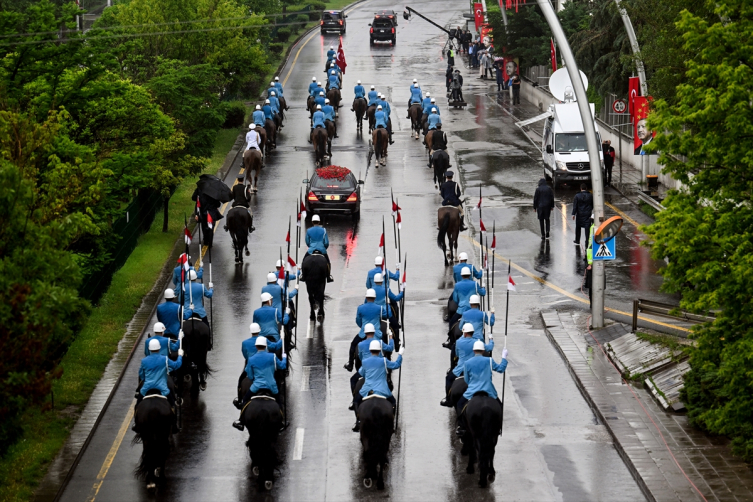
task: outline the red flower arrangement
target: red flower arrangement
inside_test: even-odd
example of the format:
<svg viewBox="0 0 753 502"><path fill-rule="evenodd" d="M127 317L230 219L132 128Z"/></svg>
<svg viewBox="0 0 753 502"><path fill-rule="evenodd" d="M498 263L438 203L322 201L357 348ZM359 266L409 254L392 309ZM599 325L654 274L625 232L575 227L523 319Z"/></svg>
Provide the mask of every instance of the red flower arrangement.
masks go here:
<svg viewBox="0 0 753 502"><path fill-rule="evenodd" d="M322 167L316 170L317 175L321 178L326 179L336 179L340 181L344 181L345 179L351 172L348 168L343 167L334 165L330 165L328 166Z"/></svg>

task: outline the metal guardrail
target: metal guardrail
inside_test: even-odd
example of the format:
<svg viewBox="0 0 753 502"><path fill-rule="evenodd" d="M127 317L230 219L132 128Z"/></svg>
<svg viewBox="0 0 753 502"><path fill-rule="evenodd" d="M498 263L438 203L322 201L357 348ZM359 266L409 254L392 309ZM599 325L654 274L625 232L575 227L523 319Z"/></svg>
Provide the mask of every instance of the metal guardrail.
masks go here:
<svg viewBox="0 0 753 502"><path fill-rule="evenodd" d="M638 313L644 313L661 316L675 320L681 320L687 322L699 324L707 322L712 322L716 319L712 312L708 312L709 315L704 315L694 314L678 308L677 306L648 300L636 299L633 303L632 328L632 332L635 333L638 326Z"/></svg>
<svg viewBox="0 0 753 502"><path fill-rule="evenodd" d="M664 206L648 195L646 195L642 190L637 193L639 199L652 207L658 211L662 211L666 209Z"/></svg>

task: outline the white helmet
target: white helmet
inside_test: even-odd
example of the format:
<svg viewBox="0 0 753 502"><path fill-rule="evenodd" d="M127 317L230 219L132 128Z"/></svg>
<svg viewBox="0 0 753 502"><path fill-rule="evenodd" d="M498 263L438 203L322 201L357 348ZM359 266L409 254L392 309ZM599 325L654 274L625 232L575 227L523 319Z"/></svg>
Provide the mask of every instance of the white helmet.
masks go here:
<svg viewBox="0 0 753 502"><path fill-rule="evenodd" d="M318 214L314 214L312 218L312 222L320 222L320 218Z"/></svg>
<svg viewBox="0 0 753 502"><path fill-rule="evenodd" d="M375 265L380 266L381 266L383 262L383 258L381 256L377 256L374 261Z"/></svg>
<svg viewBox="0 0 753 502"><path fill-rule="evenodd" d="M249 126L249 129L252 130L256 129L257 125L255 123L251 123Z"/></svg>
<svg viewBox="0 0 753 502"><path fill-rule="evenodd" d="M357 80L357 84L360 85L361 83L361 81L359 80Z"/></svg>
<svg viewBox="0 0 753 502"><path fill-rule="evenodd" d="M378 105L377 108L377 110L382 110L382 106L380 105Z"/></svg>
<svg viewBox="0 0 753 502"><path fill-rule="evenodd" d="M277 275L274 273L268 273L267 278L267 282L269 283L273 283L277 281Z"/></svg>
<svg viewBox="0 0 753 502"><path fill-rule="evenodd" d="M480 305L480 296L478 295L471 295L469 302L472 306L473 304L477 305Z"/></svg>
<svg viewBox="0 0 753 502"><path fill-rule="evenodd" d="M329 49L334 50L334 47L332 46L329 47L331 48Z"/></svg>
<svg viewBox="0 0 753 502"><path fill-rule="evenodd" d="M376 86L372 85L370 86L371 90L374 90L376 88L374 87Z"/></svg>
<svg viewBox="0 0 753 502"><path fill-rule="evenodd" d="M463 333L472 332L476 331L474 329L474 328L472 324L467 322L463 325L462 330Z"/></svg>
<svg viewBox="0 0 753 502"><path fill-rule="evenodd" d="M469 276L471 275L471 271L469 267L463 267L461 270L461 276Z"/></svg>
<svg viewBox="0 0 753 502"><path fill-rule="evenodd" d="M316 79L318 78L314 77L313 76L312 81L316 82L318 80Z"/></svg>
<svg viewBox="0 0 753 502"><path fill-rule="evenodd" d="M272 300L273 298L271 294L266 292L265 292L261 294L261 302L264 303L265 303Z"/></svg>
<svg viewBox="0 0 753 502"><path fill-rule="evenodd" d="M173 299L175 298L175 294L173 289L166 289L164 293L164 298L167 299Z"/></svg>
<svg viewBox="0 0 753 502"><path fill-rule="evenodd" d="M437 111L437 110L436 108L432 108L431 112L434 113L438 112Z"/></svg>
<svg viewBox="0 0 753 502"><path fill-rule="evenodd" d="M261 106L257 104L255 108L257 110L261 110Z"/></svg>
<svg viewBox="0 0 753 502"><path fill-rule="evenodd" d="M383 281L383 277L381 273L378 273L374 275L374 282L377 283L382 283Z"/></svg>
<svg viewBox="0 0 753 502"><path fill-rule="evenodd" d="M275 91L271 91L270 93L273 97L274 95L275 97L276 93Z"/></svg>
<svg viewBox="0 0 753 502"><path fill-rule="evenodd" d="M317 104L316 108L317 110L321 110L321 105Z"/></svg>
<svg viewBox="0 0 753 502"><path fill-rule="evenodd" d="M476 340L478 341L474 342L473 349L474 353L476 351L485 351L485 347L483 342L480 340Z"/></svg>
<svg viewBox="0 0 753 502"><path fill-rule="evenodd" d="M153 331L156 333L164 333L166 329L165 325L163 323L159 322L156 322L153 327Z"/></svg>
<svg viewBox="0 0 753 502"><path fill-rule="evenodd" d="M412 82L415 84L416 82L417 84L417 79L414 78Z"/></svg>
<svg viewBox="0 0 753 502"><path fill-rule="evenodd" d="M418 89L419 85L418 83L414 83L413 85L416 89L417 87Z"/></svg>
<svg viewBox="0 0 753 502"><path fill-rule="evenodd" d="M435 98L431 98L430 101L431 103L435 103L436 102Z"/></svg>
<svg viewBox="0 0 753 502"><path fill-rule="evenodd" d="M322 86L322 83L321 82L317 82L317 86L320 87Z"/></svg>
<svg viewBox="0 0 753 502"><path fill-rule="evenodd" d="M153 351L158 351L161 349L161 345L159 341L159 340L152 338L149 342L148 347L150 351L155 352Z"/></svg>
<svg viewBox="0 0 753 502"><path fill-rule="evenodd" d="M366 294L366 298L376 298L376 293L375 289L372 288L368 288Z"/></svg>
<svg viewBox="0 0 753 502"><path fill-rule="evenodd" d="M383 96L381 92L378 92L377 95L379 98L382 98Z"/></svg>
<svg viewBox="0 0 753 502"><path fill-rule="evenodd" d="M370 342L369 349L371 351L381 351L382 347L382 342L379 340L374 340Z"/></svg>
<svg viewBox="0 0 753 502"><path fill-rule="evenodd" d="M282 266L282 261L278 259L276 263L276 268L281 268Z"/></svg>
<svg viewBox="0 0 753 502"><path fill-rule="evenodd" d="M375 328L373 324L371 323L367 323L364 327L364 333L368 334L369 333L375 333Z"/></svg>
<svg viewBox="0 0 753 502"><path fill-rule="evenodd" d="M426 92L426 97L430 97L430 92Z"/></svg>
<svg viewBox="0 0 753 502"><path fill-rule="evenodd" d="M277 82L279 81L279 77L277 75L274 80Z"/></svg>
<svg viewBox="0 0 753 502"><path fill-rule="evenodd" d="M192 281L197 279L197 274L195 270L190 270L189 275L189 279Z"/></svg>
<svg viewBox="0 0 753 502"><path fill-rule="evenodd" d="M325 98L325 104L331 103L329 102L331 101L327 98Z"/></svg>
<svg viewBox="0 0 753 502"><path fill-rule="evenodd" d="M331 75L336 75L336 71L334 70L332 70Z"/></svg>
<svg viewBox="0 0 753 502"><path fill-rule="evenodd" d="M250 324L250 327L249 327L251 335L260 333L261 329L259 324L254 322L255 323Z"/></svg>
<svg viewBox="0 0 753 502"><path fill-rule="evenodd" d="M265 102L265 104L270 104L270 100L268 99L266 99Z"/></svg>
<svg viewBox="0 0 753 502"><path fill-rule="evenodd" d="M319 94L320 96L324 96L324 94L325 96L324 91L320 91Z"/></svg>
<svg viewBox="0 0 753 502"><path fill-rule="evenodd" d="M270 81L270 86L275 86L273 85L275 84L273 80L271 83Z"/></svg>
<svg viewBox="0 0 753 502"><path fill-rule="evenodd" d="M459 259L462 261L467 261L468 257L467 253L465 252L461 252L459 255Z"/></svg>
<svg viewBox="0 0 753 502"><path fill-rule="evenodd" d="M255 346L258 347L267 347L267 338L263 336L258 336L255 341Z"/></svg>

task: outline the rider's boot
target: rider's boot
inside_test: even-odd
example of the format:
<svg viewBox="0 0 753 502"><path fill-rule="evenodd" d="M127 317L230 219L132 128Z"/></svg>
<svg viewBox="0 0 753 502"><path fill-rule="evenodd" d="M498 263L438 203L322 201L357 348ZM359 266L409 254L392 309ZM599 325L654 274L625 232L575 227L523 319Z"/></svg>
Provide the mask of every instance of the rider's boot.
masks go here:
<svg viewBox="0 0 753 502"><path fill-rule="evenodd" d="M461 232L467 230L464 223L464 215L461 215L461 219L460 230Z"/></svg>
<svg viewBox="0 0 753 502"><path fill-rule="evenodd" d="M232 426L237 429L237 430L242 431L244 430L244 426L242 422L239 420L233 422Z"/></svg>
<svg viewBox="0 0 753 502"><path fill-rule="evenodd" d="M253 232L255 231L255 227L253 225L253 214L251 217L251 223L249 233Z"/></svg>
<svg viewBox="0 0 753 502"><path fill-rule="evenodd" d="M450 404L447 398L448 397L446 397L441 400L440 405L443 406L448 407L452 407L451 402Z"/></svg>
<svg viewBox="0 0 753 502"><path fill-rule="evenodd" d="M353 428L352 429L353 432L360 432L360 420L357 420Z"/></svg>

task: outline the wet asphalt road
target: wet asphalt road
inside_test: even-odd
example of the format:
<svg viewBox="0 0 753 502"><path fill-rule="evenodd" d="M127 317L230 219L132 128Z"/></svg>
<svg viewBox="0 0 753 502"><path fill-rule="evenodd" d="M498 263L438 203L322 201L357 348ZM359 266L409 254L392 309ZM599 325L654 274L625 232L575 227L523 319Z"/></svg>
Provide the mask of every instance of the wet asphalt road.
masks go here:
<svg viewBox="0 0 753 502"><path fill-rule="evenodd" d="M152 496L132 474L142 448L131 444L130 416L140 357L135 357L61 500L349 500L392 497L396 500L643 500L642 494L572 380L561 359L544 334L537 311L542 308L584 306L580 285L584 269L579 251L572 243L574 227L567 207L575 192L567 187L557 190L558 207L553 216L551 240L542 244L530 201L543 170L538 152L512 123L539 113L527 103L513 108L493 91L496 87L465 72L468 110L447 110L444 98L438 99L451 143L450 153L472 206L476 204L479 185L484 191L483 217L488 230L496 220L498 254L560 289L554 289L513 269L518 291L510 296L509 355L504 432L496 450L497 481L486 489L477 488L477 475L467 475L454 433L454 411L440 407L449 353L439 345L446 338L443 308L452 289L452 278L436 245L436 209L440 203L421 143L411 139L405 113L409 84L414 77L435 96L444 96L444 34L419 18L399 23L396 46L369 47L367 26L375 9L400 8L386 1L370 0L350 11L344 45L348 64L338 138L333 144L333 163L349 167L364 180L361 222L342 217L325 218L335 283L328 285L325 323L309 324L304 285L299 308L298 349L292 353L293 371L289 381L289 429L280 436L279 449L283 458L272 493L257 493L245 444L248 435L229 426L239 415L231 403L243 361L240 351L266 278L284 244L288 215L293 215L302 179L313 170L313 151L306 141L309 127L303 100L312 75L321 79L328 46L337 44L337 35L320 36L317 32L293 49L290 62L281 74L290 110L276 150L269 155L253 205L256 230L249 241L252 254L242 267L234 265L229 235L219 229L213 250L215 295L213 306L214 350L208 355L214 374L197 400L185 395L183 432L175 436L165 484ZM395 261L390 216L390 187L403 209L402 250L408 254L405 353L401 387L399 428L393 439L385 492L362 488L361 442L354 432L347 373L342 367L355 330L355 312L363 297L366 271L373 266L384 216L388 226L388 265L392 270ZM628 223L618 238L618 261L608 265L608 306L627 311L633 297L662 299L655 265L638 245L641 235ZM358 137L349 104L356 78L385 93L393 107L394 140L385 169L367 165L368 138ZM461 5L446 1L424 1L410 5L441 24L461 24ZM498 259L495 307L503 322L505 269ZM613 193L606 199L641 223L643 217ZM459 250L478 254L470 239L461 238ZM498 347L503 342L501 321L495 330ZM502 390L502 375L494 375L495 386ZM472 225L478 227L478 213L471 213ZM231 184L238 169L234 167L227 179Z"/></svg>

